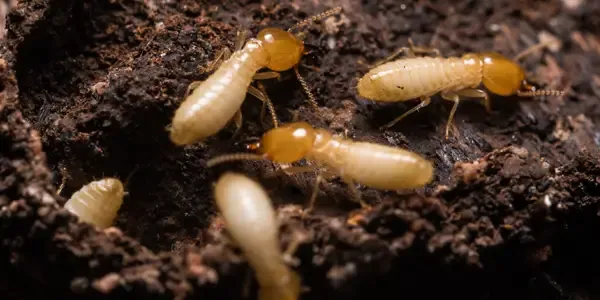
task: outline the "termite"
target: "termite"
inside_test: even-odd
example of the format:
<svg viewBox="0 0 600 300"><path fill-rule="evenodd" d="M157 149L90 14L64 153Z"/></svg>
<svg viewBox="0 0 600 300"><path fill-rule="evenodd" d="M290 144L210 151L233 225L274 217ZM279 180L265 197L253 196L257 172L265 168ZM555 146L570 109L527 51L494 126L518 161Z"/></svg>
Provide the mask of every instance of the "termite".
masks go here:
<svg viewBox="0 0 600 300"><path fill-rule="evenodd" d="M105 179L94 181L84 186L78 191L74 193L64 206L68 210L79 217L80 221L86 222L94 225L101 229L109 228L113 223L122 204L125 194L124 185L119 179L113 178L105 178Z"/></svg>
<svg viewBox="0 0 600 300"><path fill-rule="evenodd" d="M185 145L200 141L215 134L226 126L233 119L237 128L241 127L242 118L240 108L247 92L256 97L269 107L273 119L274 127L277 127L277 121L272 104L266 94L260 90L250 85L253 80L279 78L279 72L294 68L295 73L307 94L311 104L316 108L316 101L299 72L297 67L304 53L304 43L300 35L293 35L292 30L338 13L342 10L340 6L298 23L286 31L278 28L265 28L258 33L257 38L250 39L244 44L245 34L239 34L234 54L228 48L224 48L209 66L209 70L215 69L221 60L224 60L217 69L207 80L192 82L188 88L185 99L175 113L170 129L170 138L173 143L179 145ZM272 71L256 73L263 68L267 68Z"/></svg>
<svg viewBox="0 0 600 300"><path fill-rule="evenodd" d="M360 96L371 100L387 102L405 101L419 97L421 103L380 128L388 129L408 115L430 104L430 97L440 92L443 99L454 102L445 130L445 137L448 138L449 129L461 97L481 98L487 111L491 111L490 99L487 92L478 88L482 83L489 92L502 96L509 96L516 95L522 97L549 96L560 96L565 92L556 90L537 90L525 81L525 72L516 62L498 53L492 52L468 53L460 57L442 58L438 49L415 47L409 39L409 47L402 48L383 62L378 64L360 79L357 85L357 89ZM415 53L433 53L436 57L417 57ZM406 53L408 57L393 61L389 61L402 53Z"/></svg>
<svg viewBox="0 0 600 300"><path fill-rule="evenodd" d="M222 175L216 183L214 191L216 203L225 223L228 232L236 243L242 250L250 265L254 270L260 286L258 300L293 300L298 299L300 293L301 281L299 276L284 263L284 254L279 247L278 238L278 224L271 200L261 185L246 176L236 173L229 172Z"/></svg>
<svg viewBox="0 0 600 300"><path fill-rule="evenodd" d="M245 153L227 154L210 159L207 163L208 168L225 161L240 160L264 159L283 164L290 164L305 158L317 163L310 166L295 166L287 168L284 173L290 174L315 171L325 166L327 173L319 172L316 178L315 185L309 203L308 210L312 209L321 181L327 178L338 176L349 186L357 201L364 207L369 207L362 199L354 182L373 188L385 190L393 190L422 187L433 179L433 166L431 162L418 154L407 150L373 143L354 141L341 136L333 135L325 129L316 129L306 122L294 122L267 131L262 137L260 141L249 145L249 149L258 150L259 154Z"/></svg>
<svg viewBox="0 0 600 300"><path fill-rule="evenodd" d="M78 216L79 220L85 222L92 224L101 229L105 229L111 226L116 218L117 214L123 203L124 196L127 194L125 187L134 173L139 169L137 165L127 177L124 185L118 178L106 178L88 183L81 188L71 196L69 200L65 203L64 207L72 213ZM60 167L60 172L62 176L62 181L57 193L59 195L65 186L68 178L70 177L67 171L66 167Z"/></svg>

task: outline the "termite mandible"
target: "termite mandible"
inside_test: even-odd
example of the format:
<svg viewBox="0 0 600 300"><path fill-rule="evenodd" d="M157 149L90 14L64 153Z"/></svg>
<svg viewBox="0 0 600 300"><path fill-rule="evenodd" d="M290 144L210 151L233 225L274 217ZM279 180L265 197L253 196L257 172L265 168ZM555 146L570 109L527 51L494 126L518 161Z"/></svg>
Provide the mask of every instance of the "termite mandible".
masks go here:
<svg viewBox="0 0 600 300"><path fill-rule="evenodd" d="M430 97L440 92L443 99L454 102L445 130L445 138L448 139L449 129L459 103L461 96L482 99L487 111L491 111L490 99L487 92L478 88L482 83L489 92L502 96L516 95L521 97L550 96L558 96L563 95L564 91L552 90L537 90L525 80L525 72L516 62L496 52L467 53L461 57L442 58L438 49L415 47L409 38L409 47L403 47L389 58L378 64L361 78L358 82L357 89L360 96L367 99L385 102L396 102L419 98L421 103L380 128L383 130L389 128L408 115L430 104ZM433 53L436 57L417 57L415 53ZM406 53L407 57L396 60L390 61L401 53Z"/></svg>
<svg viewBox="0 0 600 300"><path fill-rule="evenodd" d="M309 203L308 210L312 209L321 181L330 177L339 176L348 185L358 202L364 207L369 207L363 200L354 182L370 187L385 190L393 190L422 187L432 180L434 168L432 162L417 154L407 150L373 143L353 141L340 136L336 136L323 129L316 129L305 122L293 122L270 130L263 135L260 141L248 147L257 151L261 154L243 153L226 154L212 158L206 163L209 168L223 162L237 160L259 160L266 159L277 163L288 164L299 161L304 158L314 161L316 165L290 167L283 172L290 174L315 171L325 166L327 170L327 176L320 172L316 179L314 188Z"/></svg>
<svg viewBox="0 0 600 300"><path fill-rule="evenodd" d="M170 127L170 140L177 145L188 145L202 140L217 133L233 120L239 130L242 120L240 109L247 92L256 97L269 107L273 118L274 128L278 126L272 105L266 95L260 90L250 85L253 80L277 78L280 72L294 68L297 77L308 95L311 105L316 108L316 101L299 72L297 67L304 53L304 43L300 35L293 35L292 30L338 13L342 10L340 6L297 23L286 31L278 28L266 28L259 32L256 38L249 39L244 45L244 34L239 34L236 48L233 54L226 48L218 55L208 69L213 69L224 59L216 71L204 81L197 81L190 84L184 101L176 111ZM257 73L260 69L267 67L270 71Z"/></svg>

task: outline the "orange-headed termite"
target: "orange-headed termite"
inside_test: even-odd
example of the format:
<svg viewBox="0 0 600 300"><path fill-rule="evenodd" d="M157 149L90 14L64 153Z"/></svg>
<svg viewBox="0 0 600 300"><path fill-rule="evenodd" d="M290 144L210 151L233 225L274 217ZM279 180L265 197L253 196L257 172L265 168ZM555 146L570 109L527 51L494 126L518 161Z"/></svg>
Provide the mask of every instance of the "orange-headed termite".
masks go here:
<svg viewBox="0 0 600 300"><path fill-rule="evenodd" d="M250 265L254 270L260 286L258 300L296 300L300 296L300 277L284 263L284 255L280 249L278 239L278 224L271 200L265 191L258 183L243 175L229 172L221 176L215 186L215 198L218 208L222 215L228 232L236 243L242 250Z"/></svg>
<svg viewBox="0 0 600 300"><path fill-rule="evenodd" d="M78 191L74 193L64 206L69 211L78 216L80 220L94 225L101 229L107 228L111 226L122 204L125 193L124 186L120 180L115 178L107 178L92 182L84 186Z"/></svg>
<svg viewBox="0 0 600 300"><path fill-rule="evenodd" d="M207 166L211 167L216 164L228 161L250 159L266 159L279 163L289 164L305 158L316 162L316 166L298 166L285 169L286 174L314 171L322 166L327 168L329 175L325 177L320 172L317 177L314 190L307 209L311 209L316 198L320 182L325 178L333 176L340 176L342 180L348 184L355 197L364 206L368 206L363 202L354 182L378 189L393 190L421 187L430 182L433 176L433 166L430 161L413 152L398 148L365 142L356 142L339 136L335 136L323 129L316 129L304 122L294 122L268 131L252 148L258 150L260 154L241 153L218 156L208 161Z"/></svg>
<svg viewBox="0 0 600 300"><path fill-rule="evenodd" d="M277 127L277 121L269 99L262 91L250 85L253 80L257 80L275 78L279 76L278 72L294 68L296 74L305 89L312 105L316 107L316 101L297 70L297 66L304 53L304 44L300 36L292 34L291 30L329 16L336 14L342 10L338 7L303 21L286 31L276 28L266 28L259 32L257 38L250 39L244 44L244 34L239 35L235 52L231 55L226 47L208 68L213 70L221 59L225 59L215 72L207 80L194 82L189 86L186 98L176 111L170 129L170 140L177 145L185 145L200 141L218 132L233 119L239 130L242 122L240 108L247 92L266 103L273 117L274 127ZM256 72L265 67L272 71L258 73Z"/></svg>
<svg viewBox="0 0 600 300"><path fill-rule="evenodd" d="M454 57L446 58L440 57L437 49L417 48L409 41L410 47L401 48L393 57L405 51L408 57L390 62L391 58L386 60L371 70L360 79L357 85L357 89L360 96L371 100L387 102L404 101L420 97L421 103L382 127L386 130L408 115L429 104L431 96L440 93L443 99L453 101L454 105L450 113L445 132L446 140L448 137L449 129L461 97L481 98L488 112L491 110L490 101L487 92L478 88L482 83L489 92L503 96L517 95L523 97L531 97L545 95L562 95L563 91L551 90L537 90L526 82L524 70L515 62L498 53L492 52L468 53L460 57ZM436 53L437 57L416 57L416 52L425 53Z"/></svg>

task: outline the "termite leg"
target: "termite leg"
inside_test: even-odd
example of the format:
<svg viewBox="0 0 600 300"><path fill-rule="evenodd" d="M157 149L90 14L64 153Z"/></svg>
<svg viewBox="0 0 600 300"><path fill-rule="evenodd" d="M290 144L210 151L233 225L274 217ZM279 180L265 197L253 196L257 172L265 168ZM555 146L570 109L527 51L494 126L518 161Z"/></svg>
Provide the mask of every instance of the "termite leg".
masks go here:
<svg viewBox="0 0 600 300"><path fill-rule="evenodd" d="M371 207L367 203L362 200L362 196L359 190L357 189L355 184L353 180L345 177L342 177L342 179L348 186L353 194L354 200L360 204L362 208L369 208Z"/></svg>
<svg viewBox="0 0 600 300"><path fill-rule="evenodd" d="M236 129L234 133L234 135L238 133L238 132L242 126L243 118L242 113L240 108L235 114L233 118L234 124L235 122Z"/></svg>
<svg viewBox="0 0 600 300"><path fill-rule="evenodd" d="M545 42L541 42L529 47L522 51L517 54L513 59L515 62L520 60L527 56L532 54L545 48L556 42L557 41L549 40Z"/></svg>
<svg viewBox="0 0 600 300"><path fill-rule="evenodd" d="M416 55L412 51L410 47L402 47L397 50L392 54L385 58L369 66L370 69L374 68L381 65L391 61L395 59L397 57L404 53L409 57L415 57Z"/></svg>
<svg viewBox="0 0 600 300"><path fill-rule="evenodd" d="M440 50L436 48L431 48L427 47L415 46L411 38L408 38L409 47L404 47L400 48L395 52L389 56L382 60L370 66L370 68L373 68L393 60L397 57L404 53L408 58L413 58L417 56L417 54L432 54L435 56L441 56Z"/></svg>
<svg viewBox="0 0 600 300"><path fill-rule="evenodd" d="M488 113L491 113L491 101L490 101L488 93L486 91L479 89L465 89L457 92L459 96L463 96L473 98L480 98L482 101Z"/></svg>
<svg viewBox="0 0 600 300"><path fill-rule="evenodd" d="M246 41L248 34L248 30L244 29L237 31L236 41L234 51L238 51L242 49Z"/></svg>
<svg viewBox="0 0 600 300"><path fill-rule="evenodd" d="M187 98L192 91L193 90L200 86L204 81L195 81L191 82L186 90L184 97L185 98Z"/></svg>
<svg viewBox="0 0 600 300"><path fill-rule="evenodd" d="M437 56L441 56L441 53L439 49L431 47L415 46L413 41L410 37L408 40L410 51L411 51L413 56L417 54L431 54L437 57Z"/></svg>
<svg viewBox="0 0 600 300"><path fill-rule="evenodd" d="M459 95L453 92L442 92L441 95L443 99L454 102L454 104L451 110L447 123L445 131L445 138L448 139L450 126L451 124L457 109L460 99Z"/></svg>
<svg viewBox="0 0 600 300"><path fill-rule="evenodd" d="M226 47L221 50L218 53L213 61L209 63L207 67L203 68L201 68L201 73L207 73L211 72L217 68L219 67L222 62L223 61L229 58L230 58L231 54L232 54L230 49Z"/></svg>
<svg viewBox="0 0 600 300"><path fill-rule="evenodd" d="M264 125L264 118L267 104L266 103L268 102L262 101L262 103L260 115L260 120L263 125ZM262 83L258 83L259 89L262 93L265 97L267 95L266 90L263 84ZM278 125L274 124L274 127L277 128L277 126Z"/></svg>
<svg viewBox="0 0 600 300"><path fill-rule="evenodd" d="M284 260L292 261L291 260L292 255L296 252L298 248L304 239L301 237L299 237L299 234L294 234L294 238L293 239L288 245L285 250L283 254Z"/></svg>
<svg viewBox="0 0 600 300"><path fill-rule="evenodd" d="M308 208L303 212L305 214L313 209L316 198L320 189L320 184L324 181L328 181L333 179L339 176L339 174L337 170L327 169L325 171L321 172L319 172L315 181L315 185L310 199L309 202Z"/></svg>
<svg viewBox="0 0 600 300"><path fill-rule="evenodd" d="M257 73L253 76L253 80L263 80L277 78L279 81L280 77L280 72L266 71L264 72Z"/></svg>
<svg viewBox="0 0 600 300"><path fill-rule="evenodd" d="M323 180L323 176L319 173L316 178L312 193L307 207L304 211L305 215L308 212L312 211L314 207L314 204L318 195L318 193L320 189L320 185Z"/></svg>
<svg viewBox="0 0 600 300"><path fill-rule="evenodd" d="M315 166L293 166L283 169L281 169L280 172L288 176L300 173L305 173L314 171L317 167Z"/></svg>
<svg viewBox="0 0 600 300"><path fill-rule="evenodd" d="M249 86L248 89L248 93L249 93L263 102L263 104L266 104L271 114L273 125L276 129L278 126L278 121L274 107L267 95L257 88L253 86Z"/></svg>
<svg viewBox="0 0 600 300"><path fill-rule="evenodd" d="M429 105L431 100L429 96L423 96L419 99L421 99L421 103L411 109L395 119L379 128L381 129L379 130L384 130L389 128L393 126L398 122L407 116L420 109L428 105Z"/></svg>
<svg viewBox="0 0 600 300"><path fill-rule="evenodd" d="M290 265L296 265L297 263L295 260L293 255L295 254L299 246L305 241L306 241L306 236L303 234L297 232L299 231L294 231L292 239L286 247L283 253L282 252L282 257L284 262Z"/></svg>
<svg viewBox="0 0 600 300"><path fill-rule="evenodd" d="M277 173L282 173L288 176L301 173L305 173L314 171L320 167L317 165L312 165L308 166L294 166L290 167L281 170ZM310 199L309 197L309 202L308 207L304 210L304 214L312 210L317 196L319 191L320 183L325 179L321 171L316 178L313 190Z"/></svg>

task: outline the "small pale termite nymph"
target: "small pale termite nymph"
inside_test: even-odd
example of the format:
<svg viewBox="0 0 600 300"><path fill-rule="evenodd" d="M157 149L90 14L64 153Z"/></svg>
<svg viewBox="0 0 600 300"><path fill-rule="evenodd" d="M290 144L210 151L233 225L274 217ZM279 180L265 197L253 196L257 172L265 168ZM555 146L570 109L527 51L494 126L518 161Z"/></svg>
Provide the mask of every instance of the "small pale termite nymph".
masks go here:
<svg viewBox="0 0 600 300"><path fill-rule="evenodd" d="M360 79L357 85L357 89L360 96L371 100L386 102L396 102L419 98L421 103L382 127L386 129L392 126L408 115L430 104L430 97L440 92L443 99L454 102L445 130L445 137L448 138L449 129L461 97L478 98L482 99L487 111L491 111L490 101L487 92L478 88L482 83L489 92L502 96L517 95L521 97L550 96L562 95L563 91L551 90L537 90L526 82L524 70L515 62L498 53L492 52L468 53L460 57L442 58L437 49L431 49L415 47L409 39L410 47L401 48L393 57L405 51L408 57L389 62L390 58L386 60L371 70ZM435 53L436 57L416 57L416 52L423 53Z"/></svg>
<svg viewBox="0 0 600 300"><path fill-rule="evenodd" d="M316 165L290 167L283 172L290 174L315 171L325 166L327 172L318 172L313 193L310 199L308 210L312 209L320 184L323 179L339 176L350 188L358 202L365 207L369 206L363 202L354 182L373 188L385 190L394 190L423 187L433 179L433 165L430 161L415 153L407 150L368 142L358 142L338 136L333 135L324 129L316 129L305 122L294 122L270 130L264 134L260 141L250 147L258 150L260 154L241 153L235 154L228 154L216 157L206 162L209 167L226 161L250 159L267 159L278 163L289 164L296 162L304 158L314 161Z"/></svg>
<svg viewBox="0 0 600 300"><path fill-rule="evenodd" d="M237 128L241 127L242 118L240 109L247 92L263 101L271 111L273 125L277 128L277 121L272 104L267 95L257 88L250 85L253 80L260 80L280 77L278 72L289 70L293 68L297 76L309 98L311 105L316 108L316 101L299 72L297 67L304 53L304 43L300 35L291 34L291 30L311 23L311 22L331 16L340 12L341 6L310 18L297 24L287 31L276 28L266 28L259 32L256 38L249 39L244 45L245 34L238 35L237 47L232 55L226 47L217 57L208 69L215 69L222 59L224 60L217 69L207 80L194 82L189 86L186 98L175 112L170 129L170 140L177 145L186 145L198 142L217 133L233 119ZM256 73L263 68L267 68L272 71Z"/></svg>
<svg viewBox="0 0 600 300"><path fill-rule="evenodd" d="M242 250L250 265L254 270L260 286L258 300L295 300L299 298L301 281L298 275L285 264L278 240L278 222L271 200L263 188L255 181L241 174L228 172L221 176L215 186L215 198L218 208L222 215L228 232L236 243Z"/></svg>
<svg viewBox="0 0 600 300"><path fill-rule="evenodd" d="M122 204L125 195L124 186L119 179L111 178L105 178L105 179L94 181L82 187L79 191L75 192L67 202L64 207L71 212L79 217L80 221L86 222L94 225L101 229L109 228L113 223Z"/></svg>

